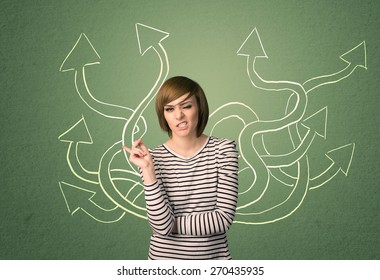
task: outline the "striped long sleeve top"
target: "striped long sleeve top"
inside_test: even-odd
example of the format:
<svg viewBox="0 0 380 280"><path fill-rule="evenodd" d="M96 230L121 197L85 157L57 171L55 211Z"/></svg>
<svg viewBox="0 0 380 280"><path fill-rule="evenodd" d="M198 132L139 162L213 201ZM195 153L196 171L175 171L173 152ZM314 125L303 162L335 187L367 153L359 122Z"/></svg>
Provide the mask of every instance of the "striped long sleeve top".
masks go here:
<svg viewBox="0 0 380 280"><path fill-rule="evenodd" d="M153 230L153 234L150 241L149 259L231 259L227 241L226 232L232 224L235 213L237 201L238 171L238 157L235 142L222 138L210 137L202 149L191 158L185 158L175 153L163 144L152 150L151 153L154 163L157 181L150 185L145 185L145 196L148 220Z"/></svg>

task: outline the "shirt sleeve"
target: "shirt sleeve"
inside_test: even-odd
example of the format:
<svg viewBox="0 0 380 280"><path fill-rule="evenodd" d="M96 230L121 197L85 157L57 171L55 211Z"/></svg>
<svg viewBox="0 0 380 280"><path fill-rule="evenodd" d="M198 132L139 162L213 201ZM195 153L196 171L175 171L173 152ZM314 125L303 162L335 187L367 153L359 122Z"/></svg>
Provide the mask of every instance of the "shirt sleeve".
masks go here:
<svg viewBox="0 0 380 280"><path fill-rule="evenodd" d="M145 191L145 195L147 214L148 220L150 225L155 233L161 235L169 235L172 231L174 224L174 215L166 194L164 190L160 185L159 181L157 181L153 184L149 185L145 185L144 189Z"/></svg>
<svg viewBox="0 0 380 280"><path fill-rule="evenodd" d="M157 181L150 185L144 184L144 191L146 204L147 216L150 225L155 234L163 235L167 235L171 234L174 226L174 214L166 192L164 188L161 180L159 167L155 164L155 170ZM153 162L155 163L155 160L152 154ZM141 176L142 174L140 169Z"/></svg>
<svg viewBox="0 0 380 280"><path fill-rule="evenodd" d="M176 221L178 234L198 236L215 234L225 232L228 230L232 223L235 215L238 195L238 155L235 142L226 140L219 146L217 157L218 163L217 171L218 175L217 195L215 208L211 211L208 211L201 213L190 214L176 217Z"/></svg>

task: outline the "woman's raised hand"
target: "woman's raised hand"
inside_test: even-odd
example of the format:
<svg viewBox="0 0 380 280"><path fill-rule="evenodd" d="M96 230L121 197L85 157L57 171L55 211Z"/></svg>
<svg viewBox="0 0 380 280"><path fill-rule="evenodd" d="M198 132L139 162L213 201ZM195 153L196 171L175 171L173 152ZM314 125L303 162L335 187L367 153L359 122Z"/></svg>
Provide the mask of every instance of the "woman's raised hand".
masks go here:
<svg viewBox="0 0 380 280"><path fill-rule="evenodd" d="M122 146L123 149L127 151L130 155L129 160L138 167L142 169L148 168L152 168L153 166L153 161L150 155L148 148L143 143L141 138L134 142L134 143L130 149L126 146Z"/></svg>

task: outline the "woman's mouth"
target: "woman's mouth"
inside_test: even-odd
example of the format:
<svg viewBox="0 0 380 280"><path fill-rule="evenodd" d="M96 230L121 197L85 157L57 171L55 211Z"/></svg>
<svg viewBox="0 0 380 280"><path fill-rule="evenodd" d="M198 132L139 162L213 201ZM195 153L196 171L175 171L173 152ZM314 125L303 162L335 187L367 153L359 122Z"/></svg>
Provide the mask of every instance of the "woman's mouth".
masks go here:
<svg viewBox="0 0 380 280"><path fill-rule="evenodd" d="M187 122L182 122L178 124L177 127L179 128L183 128L187 127Z"/></svg>

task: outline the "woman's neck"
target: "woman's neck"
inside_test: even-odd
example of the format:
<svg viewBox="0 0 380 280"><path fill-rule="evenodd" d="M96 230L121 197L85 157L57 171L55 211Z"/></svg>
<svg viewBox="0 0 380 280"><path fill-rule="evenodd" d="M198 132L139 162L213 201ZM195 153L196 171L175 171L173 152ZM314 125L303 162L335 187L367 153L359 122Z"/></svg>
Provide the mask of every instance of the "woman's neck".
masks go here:
<svg viewBox="0 0 380 280"><path fill-rule="evenodd" d="M204 145L208 138L209 137L203 134L199 137L182 137L184 138L174 136L168 140L165 144L166 145L172 150L178 154L185 157L190 157L192 156Z"/></svg>

